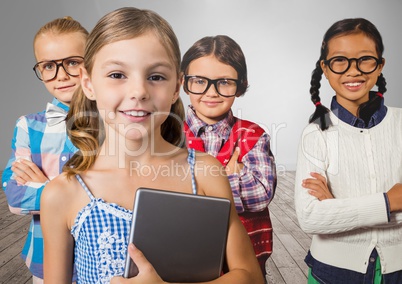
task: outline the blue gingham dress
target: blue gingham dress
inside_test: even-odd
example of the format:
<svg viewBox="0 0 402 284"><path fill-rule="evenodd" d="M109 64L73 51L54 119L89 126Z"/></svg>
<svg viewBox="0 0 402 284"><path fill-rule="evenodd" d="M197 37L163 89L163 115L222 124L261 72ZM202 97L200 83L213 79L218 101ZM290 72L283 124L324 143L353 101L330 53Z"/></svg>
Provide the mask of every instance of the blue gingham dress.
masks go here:
<svg viewBox="0 0 402 284"><path fill-rule="evenodd" d="M92 284L99 283L109 283L113 276L120 276L124 274L125 259L127 251L129 234L132 217L132 211L124 208L116 204L108 203L101 199L94 197L79 175L75 176L90 198L90 203L78 212L73 229L72 227L71 232L75 240L75 260L78 276L77 284L88 283ZM191 169L193 194L197 194L194 174L195 154L194 150L189 150L189 154L187 159Z"/></svg>

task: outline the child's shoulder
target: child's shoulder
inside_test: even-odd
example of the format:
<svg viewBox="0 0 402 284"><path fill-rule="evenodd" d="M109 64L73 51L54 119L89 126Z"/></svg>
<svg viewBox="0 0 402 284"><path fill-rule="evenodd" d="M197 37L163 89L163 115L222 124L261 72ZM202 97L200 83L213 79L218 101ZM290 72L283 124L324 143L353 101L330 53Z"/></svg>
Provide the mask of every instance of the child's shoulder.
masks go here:
<svg viewBox="0 0 402 284"><path fill-rule="evenodd" d="M388 111L388 115L389 114L401 117L402 115L402 108L396 107L391 107L387 106Z"/></svg>
<svg viewBox="0 0 402 284"><path fill-rule="evenodd" d="M202 152L195 151L196 157L196 162L194 171L195 177L197 184L197 188L198 194L205 195L220 197L231 199L232 197L232 193L230 189L230 184L228 178L227 178L225 169L219 161L214 157L206 153Z"/></svg>
<svg viewBox="0 0 402 284"><path fill-rule="evenodd" d="M218 165L218 166L222 166L220 162L213 156L207 153L196 150L191 150L189 151L194 151L195 158L195 162L201 164L209 165L213 166Z"/></svg>
<svg viewBox="0 0 402 284"><path fill-rule="evenodd" d="M55 201L65 202L65 199L74 194L79 187L79 183L75 177L76 176L69 177L64 172L59 175L47 183L44 189L42 197L44 196Z"/></svg>
<svg viewBox="0 0 402 284"><path fill-rule="evenodd" d="M44 111L43 109L42 111L34 113L24 115L20 116L17 120L17 124L20 123L27 123L28 125L34 123L46 123L46 117L45 119L46 113L45 109Z"/></svg>
<svg viewBox="0 0 402 284"><path fill-rule="evenodd" d="M211 155L207 153L198 151L195 151L195 169L194 171L198 178L207 178L216 177L220 176L225 175L225 170L221 163L218 159Z"/></svg>

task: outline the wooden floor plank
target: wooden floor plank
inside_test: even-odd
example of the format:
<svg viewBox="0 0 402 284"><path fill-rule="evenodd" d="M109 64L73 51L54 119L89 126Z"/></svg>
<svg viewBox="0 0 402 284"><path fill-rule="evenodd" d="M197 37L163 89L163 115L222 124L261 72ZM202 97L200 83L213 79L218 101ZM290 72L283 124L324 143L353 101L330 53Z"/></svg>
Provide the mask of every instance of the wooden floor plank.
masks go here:
<svg viewBox="0 0 402 284"><path fill-rule="evenodd" d="M267 266L267 273L266 278L267 284L284 284L286 283L281 274L279 270L276 266L272 258L269 258L267 261L266 268Z"/></svg>

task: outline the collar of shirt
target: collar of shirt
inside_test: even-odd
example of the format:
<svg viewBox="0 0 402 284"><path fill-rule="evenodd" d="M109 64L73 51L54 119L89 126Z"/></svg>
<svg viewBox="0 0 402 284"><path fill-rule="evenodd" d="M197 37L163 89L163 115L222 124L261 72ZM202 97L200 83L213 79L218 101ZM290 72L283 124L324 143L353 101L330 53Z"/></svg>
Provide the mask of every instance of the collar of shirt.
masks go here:
<svg viewBox="0 0 402 284"><path fill-rule="evenodd" d="M58 107L63 109L64 110L68 112L69 110L69 106L66 105L58 100L59 99L53 98L52 102L50 103Z"/></svg>
<svg viewBox="0 0 402 284"><path fill-rule="evenodd" d="M359 128L366 128L368 129L380 123L386 115L387 111L387 109L385 105L384 104L384 100L381 101L381 103L380 108L376 111L374 113L370 119L370 120L367 126L366 126L364 121L361 119L355 116L342 106L336 101L335 95L332 99L331 106L331 111L342 121L352 126ZM370 94L370 96L376 94Z"/></svg>
<svg viewBox="0 0 402 284"><path fill-rule="evenodd" d="M220 137L226 141L229 137L232 128L235 122L235 118L231 110L228 113L225 118L214 124L209 125L200 119L196 114L194 107L190 105L188 108L187 117L186 121L189 127L198 138L205 130L212 131L219 134Z"/></svg>

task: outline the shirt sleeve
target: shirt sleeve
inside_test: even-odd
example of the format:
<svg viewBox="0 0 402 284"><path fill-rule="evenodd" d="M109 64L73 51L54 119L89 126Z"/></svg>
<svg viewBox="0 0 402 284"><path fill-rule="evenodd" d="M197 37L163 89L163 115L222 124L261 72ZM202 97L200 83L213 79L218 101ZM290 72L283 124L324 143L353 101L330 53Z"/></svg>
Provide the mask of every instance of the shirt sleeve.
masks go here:
<svg viewBox="0 0 402 284"><path fill-rule="evenodd" d="M2 186L8 201L9 208L12 213L19 214L39 214L40 197L44 187L48 182L42 183L28 182L24 185L17 183L11 169L12 163L21 159L26 159L31 160L31 143L28 130L27 121L26 117L21 117L17 122L15 127L11 145L12 154L2 175Z"/></svg>
<svg viewBox="0 0 402 284"><path fill-rule="evenodd" d="M386 205L384 201L384 196L382 192L355 197L328 199L321 201L308 193L307 189L302 187L302 180L311 177L310 172L317 172L328 179L327 171L330 166L326 155L327 151L327 144L324 133L311 123L304 131L299 145L295 183L295 206L296 212L300 226L306 233L317 234L332 234L349 231L359 228L366 227L372 227L387 224L388 220Z"/></svg>
<svg viewBox="0 0 402 284"><path fill-rule="evenodd" d="M275 160L270 150L270 136L265 132L259 139L253 148L241 159L244 166L240 173L227 176L231 185L237 212L241 213L245 211L256 212L264 210L269 204L273 197L276 184L276 171Z"/></svg>

